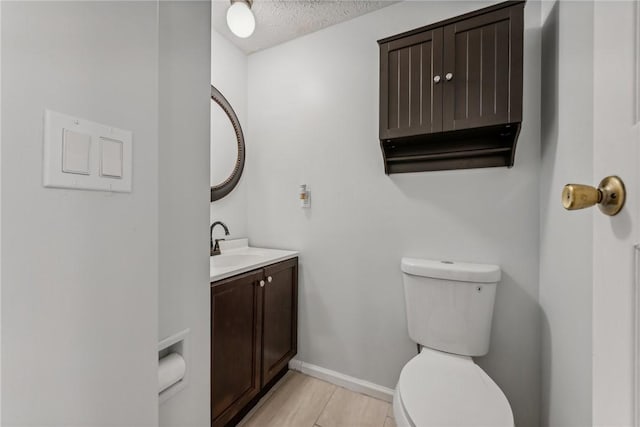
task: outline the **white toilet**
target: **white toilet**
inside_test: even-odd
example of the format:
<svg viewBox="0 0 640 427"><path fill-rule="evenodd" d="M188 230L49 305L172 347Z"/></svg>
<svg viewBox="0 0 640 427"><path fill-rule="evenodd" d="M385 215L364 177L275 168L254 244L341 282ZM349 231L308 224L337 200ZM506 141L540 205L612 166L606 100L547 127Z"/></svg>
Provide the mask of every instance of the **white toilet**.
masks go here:
<svg viewBox="0 0 640 427"><path fill-rule="evenodd" d="M399 427L466 426L514 426L513 414L505 395L490 377L472 360L471 356L482 356L488 352L496 286L501 276L500 267L493 265L487 265L403 258L401 265L403 276L409 336L420 346L421 351L403 367L393 400L393 410L396 423Z"/></svg>

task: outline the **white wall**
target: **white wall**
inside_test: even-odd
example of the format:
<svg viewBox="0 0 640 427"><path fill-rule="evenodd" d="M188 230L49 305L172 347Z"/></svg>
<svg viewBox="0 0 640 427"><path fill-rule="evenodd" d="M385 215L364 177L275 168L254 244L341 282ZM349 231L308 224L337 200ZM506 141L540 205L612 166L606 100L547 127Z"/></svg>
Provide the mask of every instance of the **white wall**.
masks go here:
<svg viewBox="0 0 640 427"><path fill-rule="evenodd" d="M210 36L210 1L161 1L159 5L160 52L159 73L159 210L159 265L160 271L159 294L159 338L164 339L189 327L187 369L187 387L161 404L159 420L161 426L204 426L210 424L210 324L208 226L209 184L209 170Z"/></svg>
<svg viewBox="0 0 640 427"><path fill-rule="evenodd" d="M540 179L540 303L543 313L541 321L542 345L542 399L541 424L552 426L580 426L591 425L591 346L592 272L593 218L596 209L568 212L561 207L560 192L566 183L596 184L593 174L593 2L559 2L543 3L542 58L542 161Z"/></svg>
<svg viewBox="0 0 640 427"><path fill-rule="evenodd" d="M158 48L157 3L148 2L2 2L2 24L2 238L2 425L11 426L100 426L152 426L157 424L158 238ZM45 107L133 131L133 193L127 194L49 189L42 187L43 115Z"/></svg>
<svg viewBox="0 0 640 427"><path fill-rule="evenodd" d="M247 153L251 151L253 146L247 135L248 128L247 121L247 56L212 28L211 33L211 83L222 93L232 106L239 120L245 136ZM227 196L210 204L210 222L221 220L228 226L231 234L230 238L247 237L247 213L248 209L247 200L247 179L245 175L247 167L245 165L245 172L236 188ZM224 231L219 227L214 232L216 238L224 237ZM219 108L213 101L210 108Z"/></svg>
<svg viewBox="0 0 640 427"><path fill-rule="evenodd" d="M540 368L539 363L538 251L540 139L540 12L537 1L526 5L524 123L518 144L515 167L393 175L385 176L378 140L378 39L482 7L481 2L403 2L249 56L249 63L248 202L249 235L254 245L301 250L299 326L299 359L392 388L403 365L416 353L407 333L399 258L406 256L500 264L504 275L498 289L490 353L478 361L503 389L511 404L519 426L538 425ZM312 206L308 211L298 208L297 191L301 182L310 185Z"/></svg>

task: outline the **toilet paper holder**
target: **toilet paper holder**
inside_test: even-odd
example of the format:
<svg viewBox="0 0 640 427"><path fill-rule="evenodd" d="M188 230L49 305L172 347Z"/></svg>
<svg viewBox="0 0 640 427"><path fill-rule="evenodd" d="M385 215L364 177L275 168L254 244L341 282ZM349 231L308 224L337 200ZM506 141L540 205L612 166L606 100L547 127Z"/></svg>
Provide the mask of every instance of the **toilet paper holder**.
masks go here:
<svg viewBox="0 0 640 427"><path fill-rule="evenodd" d="M189 351L189 343L188 339L190 330L188 328L161 341L158 345L158 366L160 369L160 361L167 356L174 354L181 356L184 361L185 371L181 379L168 387L162 391L159 392L159 404L163 403L185 388L188 383L190 362Z"/></svg>

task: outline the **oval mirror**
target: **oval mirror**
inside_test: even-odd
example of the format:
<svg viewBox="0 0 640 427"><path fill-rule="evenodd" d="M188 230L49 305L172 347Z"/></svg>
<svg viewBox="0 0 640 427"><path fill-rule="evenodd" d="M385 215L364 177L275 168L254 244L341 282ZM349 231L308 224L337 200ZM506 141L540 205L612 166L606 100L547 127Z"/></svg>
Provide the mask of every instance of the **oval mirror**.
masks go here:
<svg viewBox="0 0 640 427"><path fill-rule="evenodd" d="M211 151L211 177L211 202L216 201L230 193L239 182L245 164L245 146L243 133L237 115L225 97L215 87L211 85Z"/></svg>

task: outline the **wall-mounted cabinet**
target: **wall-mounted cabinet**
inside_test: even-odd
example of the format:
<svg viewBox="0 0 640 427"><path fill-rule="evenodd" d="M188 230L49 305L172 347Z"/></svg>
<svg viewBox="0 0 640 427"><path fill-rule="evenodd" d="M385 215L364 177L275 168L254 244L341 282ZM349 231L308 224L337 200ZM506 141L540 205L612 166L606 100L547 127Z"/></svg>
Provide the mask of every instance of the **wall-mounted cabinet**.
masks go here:
<svg viewBox="0 0 640 427"><path fill-rule="evenodd" d="M394 173L513 165L516 143L522 119L523 29L524 1L510 1L378 41L380 48L380 105L379 136L385 163L385 173Z"/></svg>
<svg viewBox="0 0 640 427"><path fill-rule="evenodd" d="M288 370L288 362L297 354L297 300L298 266L297 257L229 278L211 283L211 414L213 427L233 424L256 403L261 396Z"/></svg>

